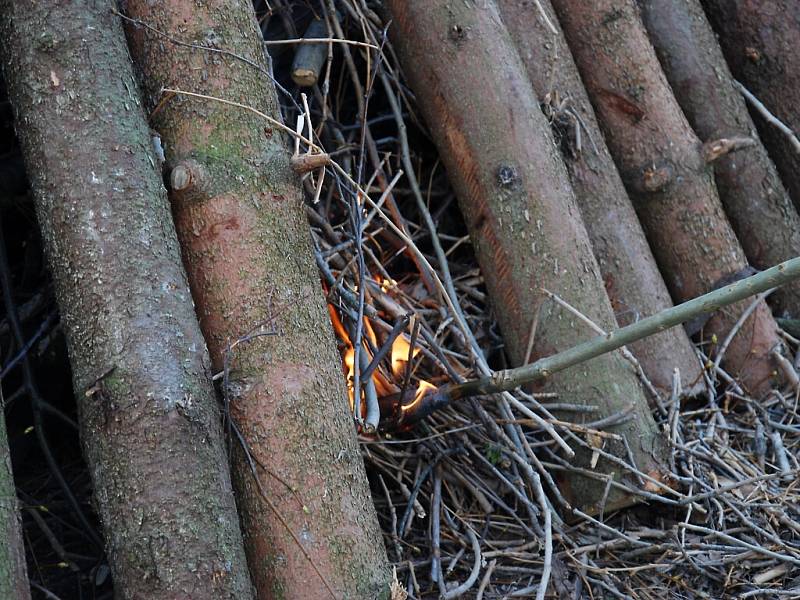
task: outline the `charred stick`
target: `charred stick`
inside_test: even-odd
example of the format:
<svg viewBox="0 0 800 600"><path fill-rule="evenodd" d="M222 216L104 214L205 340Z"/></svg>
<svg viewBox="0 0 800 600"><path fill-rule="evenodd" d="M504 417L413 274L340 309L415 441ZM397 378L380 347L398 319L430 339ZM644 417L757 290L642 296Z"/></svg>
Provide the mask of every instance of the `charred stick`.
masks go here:
<svg viewBox="0 0 800 600"><path fill-rule="evenodd" d="M389 334L386 340L380 348L375 354L372 360L362 373L362 378L369 379L383 358L389 353L396 338L404 331L408 324L410 319L410 315L402 315L395 324Z"/></svg>
<svg viewBox="0 0 800 600"><path fill-rule="evenodd" d="M420 326L420 321L416 319L414 321L407 359L404 379L400 391L400 398L404 397L409 386L412 370L412 364L414 356L414 350Z"/></svg>

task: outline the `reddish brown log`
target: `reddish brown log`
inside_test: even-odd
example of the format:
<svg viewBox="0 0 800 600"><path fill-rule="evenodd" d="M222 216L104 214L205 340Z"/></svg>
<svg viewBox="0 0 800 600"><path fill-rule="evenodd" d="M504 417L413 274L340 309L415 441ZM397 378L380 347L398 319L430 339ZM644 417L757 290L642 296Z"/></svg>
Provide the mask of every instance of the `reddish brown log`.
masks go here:
<svg viewBox="0 0 800 600"><path fill-rule="evenodd" d="M676 301L685 301L709 291L725 278L744 271L747 265L743 252L723 212L711 174L702 152L702 146L688 124L667 83L633 0L600 0L590 3L574 0L554 0L554 5L599 118L608 144L629 191L672 295ZM733 340L725 355L727 369L753 394L762 394L769 390L775 373L770 352L781 343L776 332L777 327L765 303L761 302ZM750 303L746 301L717 313L705 328L721 342Z"/></svg>
<svg viewBox="0 0 800 600"><path fill-rule="evenodd" d="M800 135L800 53L797 48L800 37L800 8L796 0L701 0L708 17L719 36L719 41L733 75L764 104L770 112L793 131L796 136ZM760 117L755 117L761 135L796 206L800 209L800 154L796 141L792 142L786 134Z"/></svg>
<svg viewBox="0 0 800 600"><path fill-rule="evenodd" d="M574 345L591 335L587 328L552 302L543 303L540 287L551 289L606 329L614 329L615 321L562 161L558 157L546 122L513 44L493 3L474 4L439 0L422 3L393 0L386 2L392 14L394 44L455 189L513 364L523 364L534 317L540 311L533 359ZM663 442L636 377L617 352L593 360L552 377L545 385L566 401L597 405L602 415L617 413L626 405L633 406L636 418L612 430L628 438L638 468L663 481ZM565 497L587 510L598 511L606 488L605 482L571 475L562 482ZM606 510L629 505L635 498L612 487ZM620 457L628 456L622 444L614 442L604 448ZM599 461L596 473L619 473L619 467ZM589 469L590 453L580 453L575 462ZM622 478L634 487L641 485L625 473Z"/></svg>
<svg viewBox="0 0 800 600"><path fill-rule="evenodd" d="M216 371L231 367L226 379L232 417L242 433L257 464L258 482L253 479L248 462L239 454L234 469L248 560L259 598L341 598L371 600L388 594L389 569L351 418L339 358L312 254L301 192L280 130L250 111L206 99L162 96L162 87L178 88L238 102L280 118L254 13L250 2L177 0L167 3L129 0L127 13L169 36L197 46L206 46L213 31L214 47L227 50L227 55L174 45L153 30L129 26L129 43L142 76L147 103L155 109L152 123L165 141L167 166L171 171L173 211L201 324Z"/></svg>
<svg viewBox="0 0 800 600"><path fill-rule="evenodd" d="M717 144L723 155L707 157L713 164L717 186L724 208L750 263L759 270L800 255L800 217L782 183L775 168L759 138L741 95L735 87L721 50L698 0L640 0L644 22L675 96L694 130L708 145L724 139L748 138L752 140L742 151L731 151L726 144ZM780 316L800 316L800 284L793 282L772 294L771 302Z"/></svg>
<svg viewBox="0 0 800 600"><path fill-rule="evenodd" d="M618 322L622 326L672 306L672 302L635 212L609 152L568 47L549 0L539 2L549 21L529 2L522 0L498 0L500 11L523 61L532 84L557 136L561 136L562 155ZM632 344L631 349L654 385L663 391L672 389L673 368L679 368L684 391L690 395L703 389L700 364L690 341L682 328L673 328ZM575 147L576 140L582 140L580 149Z"/></svg>

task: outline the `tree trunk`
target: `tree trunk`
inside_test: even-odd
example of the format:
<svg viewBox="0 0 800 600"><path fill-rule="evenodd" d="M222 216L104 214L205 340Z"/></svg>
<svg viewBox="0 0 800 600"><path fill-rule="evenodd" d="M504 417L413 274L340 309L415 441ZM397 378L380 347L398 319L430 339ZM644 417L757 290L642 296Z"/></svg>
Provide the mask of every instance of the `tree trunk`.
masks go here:
<svg viewBox="0 0 800 600"><path fill-rule="evenodd" d="M702 0L707 16L719 36L719 41L733 75L766 106L769 111L793 131L795 136L800 135L800 54L797 49L800 36L800 8L795 0ZM761 135L796 206L800 211L800 151L785 133L761 118L756 118Z"/></svg>
<svg viewBox="0 0 800 600"><path fill-rule="evenodd" d="M65 2L3 1L0 29L9 95L16 111L17 124L57 294L71 360L84 448L92 478L118 598L133 599L168 598L250 598L251 590L228 470L218 411L207 368L209 358L195 317L164 189L155 168L155 158L121 26L112 12L113 2Z"/></svg>
<svg viewBox="0 0 800 600"><path fill-rule="evenodd" d="M800 254L800 218L756 132L742 96L736 89L718 43L698 0L639 0L644 22L675 96L694 130L708 145L722 139L753 138L754 144L740 151L723 155L713 162L716 182L724 208L750 263L758 269L764 269ZM786 317L800 317L800 284L794 283L781 288L770 299L780 315Z"/></svg>
<svg viewBox="0 0 800 600"><path fill-rule="evenodd" d="M573 0L554 0L554 5L604 130L608 144L630 193L674 300L685 301L709 291L730 277L743 272L747 264L740 246L724 214L699 141L693 133L672 94L645 31L633 0L600 0L590 3ZM781 344L776 332L776 325L765 303L761 302L728 347L725 356L727 369L755 395L769 391L774 371L770 351ZM706 329L721 343L750 302L745 301L719 313L710 320Z"/></svg>
<svg viewBox="0 0 800 600"><path fill-rule="evenodd" d="M583 85L549 0L539 2L556 34L548 25L537 8L522 0L500 0L497 5L525 65L528 75L557 135L561 136L562 155L610 298L620 325L624 325L672 306L672 302L635 212L606 145ZM691 343L682 328L676 327L637 342L630 347L654 385L667 393L672 388L673 368L679 368L684 391L690 394L699 392L703 387L701 367ZM582 139L582 149L575 148L576 139Z"/></svg>
<svg viewBox="0 0 800 600"><path fill-rule="evenodd" d="M609 331L616 324L563 164L555 152L550 132L509 35L492 3L478 5L440 1L423 3L392 0L387 3L393 18L395 48L456 190L512 363L523 364L534 318L540 312L533 358L548 355L586 339L592 333L582 324L552 302L543 302L541 286L553 291ZM631 404L637 418L611 430L628 438L638 468L656 478L662 478L662 442L637 378L617 352L596 359L553 377L546 387L559 393L561 400L596 405L605 417ZM564 482L564 497L587 510L599 512L606 482L574 475ZM634 502L633 497L614 488L605 507L608 511ZM626 460L626 452L621 444L605 448ZM620 469L602 462L596 466L598 474ZM580 466L589 466L589 457L580 455ZM621 477L635 488L637 484L626 474Z"/></svg>
<svg viewBox="0 0 800 600"><path fill-rule="evenodd" d="M25 553L21 533L20 518L15 486L12 474L10 454L3 410L0 413L0 598L5 598L17 600L30 600L30 588L26 571ZM3 400L0 396L0 406Z"/></svg>
<svg viewBox="0 0 800 600"><path fill-rule="evenodd" d="M142 77L148 105L155 107L152 124L162 135L171 176L173 210L200 321L216 371L230 366L226 385L231 414L258 466L256 482L248 462L239 452L234 470L249 562L260 598L376 598L388 591L389 569L349 410L340 361L313 257L299 184L293 174L281 131L250 111L210 100L161 94L162 87L177 88L238 102L279 118L278 104L250 2L185 0L166 3L128 0L128 15L165 34L129 23L129 43ZM213 30L214 46L228 54L175 45L166 36L206 48ZM254 335L274 329L277 335Z"/></svg>

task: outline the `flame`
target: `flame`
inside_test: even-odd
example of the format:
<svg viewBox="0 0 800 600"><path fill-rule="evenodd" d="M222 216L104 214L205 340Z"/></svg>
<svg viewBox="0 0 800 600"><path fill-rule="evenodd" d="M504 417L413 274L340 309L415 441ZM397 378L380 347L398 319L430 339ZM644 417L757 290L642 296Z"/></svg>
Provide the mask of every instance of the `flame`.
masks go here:
<svg viewBox="0 0 800 600"><path fill-rule="evenodd" d="M419 384L417 388L413 402L401 406L401 410L404 411L414 410L422 398L430 391L435 391L438 387L424 380L419 380Z"/></svg>
<svg viewBox="0 0 800 600"><path fill-rule="evenodd" d="M391 355L391 373L395 379L395 384L381 372L380 368L374 370L371 376L377 393L380 398L398 393L406 375L406 371L411 345L404 333L395 338L392 344ZM354 377L355 350L349 335L334 306L328 303L328 310L335 333L345 346L342 352L343 369L346 376L349 404L352 412L354 406L355 398L353 377ZM378 347L378 341L374 329L369 321L365 316L363 329L365 338L361 351L365 353L368 361L372 361L372 354L366 341L368 339L374 349ZM411 409L430 391L437 389L432 383L420 379L415 394L413 402L403 407L403 411ZM416 346L413 351L412 358L416 357L421 350ZM383 280L382 285L386 282L395 283L391 280Z"/></svg>
<svg viewBox="0 0 800 600"><path fill-rule="evenodd" d="M391 359L392 371L394 375L399 377L403 376L409 357L409 353L411 348L410 343L402 333L393 342L391 354ZM415 346L413 353L412 359L416 357L420 351L419 347Z"/></svg>

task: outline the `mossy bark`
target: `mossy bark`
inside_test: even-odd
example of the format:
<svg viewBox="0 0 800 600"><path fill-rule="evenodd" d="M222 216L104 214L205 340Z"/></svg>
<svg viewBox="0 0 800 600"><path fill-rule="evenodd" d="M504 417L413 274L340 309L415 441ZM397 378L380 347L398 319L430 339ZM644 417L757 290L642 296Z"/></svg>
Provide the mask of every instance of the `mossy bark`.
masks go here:
<svg viewBox="0 0 800 600"><path fill-rule="evenodd" d="M549 0L539 2L555 32L545 21L540 10L525 0L498 0L498 7L516 46L538 98L550 116L551 126L561 138L562 154L606 287L620 327L672 306L672 301L648 244L632 204L607 147L569 49ZM671 391L674 368L679 368L683 390L688 394L699 392L703 387L701 367L690 341L682 328L676 327L632 344L631 349L654 385L664 391ZM582 139L581 149L575 147L577 139Z"/></svg>
<svg viewBox="0 0 800 600"><path fill-rule="evenodd" d="M666 80L633 0L597 0L588 4L577 0L552 0L613 156L636 208L673 299L682 302L712 290L716 285L748 267L743 251L722 209L710 168L706 163L701 144L688 124ZM765 303L761 302L730 344L724 357L727 368L753 394L767 393L775 373L770 351L781 344L776 325ZM745 301L720 312L709 321L706 330L722 342L751 301Z"/></svg>
<svg viewBox="0 0 800 600"><path fill-rule="evenodd" d="M713 164L718 191L724 208L750 263L758 269L764 269L800 254L800 218L761 141L747 110L744 99L734 86L732 77L715 36L698 0L639 0L643 20L674 94L693 129L707 144L723 138L750 137L755 143L739 151L718 158ZM770 300L779 315L785 317L800 317L800 283L792 283L776 291Z"/></svg>
<svg viewBox="0 0 800 600"><path fill-rule="evenodd" d="M796 0L701 0L709 19L717 34L727 62L734 76L766 106L768 110L790 128L796 135L800 135L800 53L797 48L800 37L800 8ZM757 115L755 119L762 137L795 204L800 211L800 154L784 133Z"/></svg>
<svg viewBox="0 0 800 600"><path fill-rule="evenodd" d="M30 600L30 589L26 570L25 555L21 532L21 525L15 486L12 474L11 461L3 412L0 410L0 598L5 598L17 600Z"/></svg>
<svg viewBox="0 0 800 600"><path fill-rule="evenodd" d="M250 598L251 591L216 402L210 380L208 355L194 312L165 191L155 167L156 159L121 27L111 2L88 0L60 3L3 0L0 28L6 78L56 290L71 361L85 455L89 465L118 599L180 598Z"/></svg>
<svg viewBox="0 0 800 600"><path fill-rule="evenodd" d="M214 101L178 96L165 98L160 91L166 86L240 102L279 119L279 109L252 7L248 0L150 2L128 0L126 14L182 42L223 49L242 58L171 44L166 37L129 23L129 43L141 75L148 105L155 108L151 125L162 134L173 187L172 206L198 313L215 369L223 370L227 348L231 343L227 389L231 413L258 465L258 483L240 452L233 464L249 564L260 598L329 598L329 584L337 598L371 599L388 593L389 568L349 410L340 361L313 257L299 183L292 172L282 132L251 112ZM243 337L275 328L275 335Z"/></svg>
<svg viewBox="0 0 800 600"><path fill-rule="evenodd" d="M533 319L540 310L533 360L572 346L592 335L586 326L551 302L543 302L542 287L552 290L608 331L617 326L563 163L559 159L548 127L512 41L493 3L476 4L439 0L423 3L392 0L386 2L393 20L394 45L457 194L513 365L523 364ZM558 393L563 401L596 405L605 417L631 405L636 417L612 430L628 438L638 468L660 479L663 474L663 444L636 376L617 352L590 361L553 376L544 386ZM562 483L565 497L588 511L599 511L606 482L570 474ZM614 488L605 506L606 511L632 503L633 497ZM616 468L601 461L596 468L599 478ZM623 447L612 444L605 449L625 459ZM589 468L589 455L579 454L578 465ZM626 474L621 477L635 488L638 484Z"/></svg>

